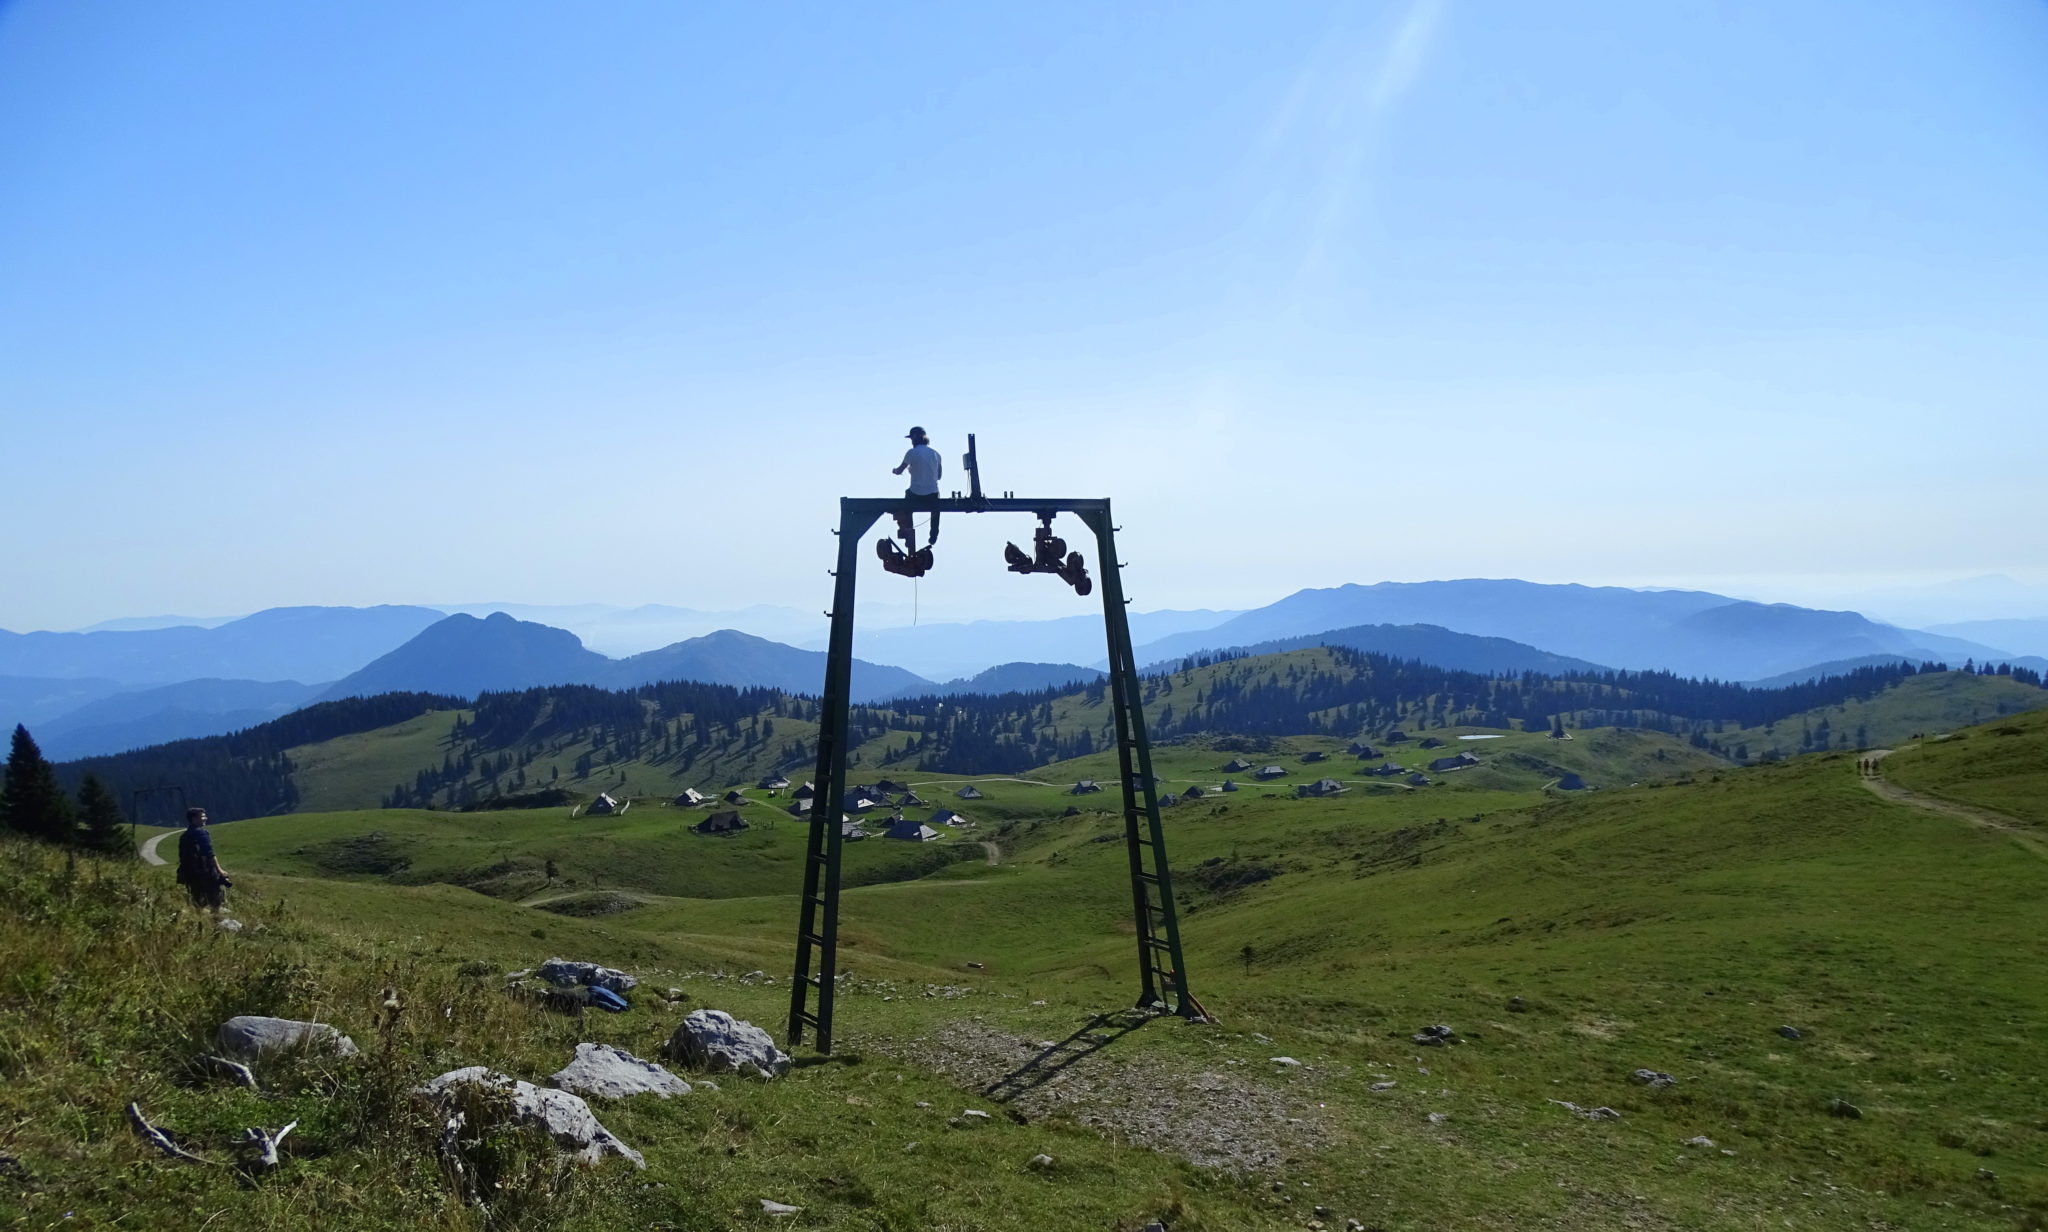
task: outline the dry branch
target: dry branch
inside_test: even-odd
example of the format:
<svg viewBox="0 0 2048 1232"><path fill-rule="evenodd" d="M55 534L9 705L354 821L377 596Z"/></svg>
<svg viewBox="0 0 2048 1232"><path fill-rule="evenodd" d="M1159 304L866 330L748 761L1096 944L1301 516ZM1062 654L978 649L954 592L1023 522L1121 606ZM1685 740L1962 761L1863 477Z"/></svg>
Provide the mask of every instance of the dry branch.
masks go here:
<svg viewBox="0 0 2048 1232"><path fill-rule="evenodd" d="M299 1122L295 1120L280 1128L274 1134L256 1127L246 1129L238 1145L254 1154L257 1167L266 1171L279 1165L278 1148Z"/></svg>
<svg viewBox="0 0 2048 1232"><path fill-rule="evenodd" d="M141 1111L138 1103L131 1102L126 1109L132 1125L142 1137L168 1156L186 1161L211 1165L215 1162L195 1154L177 1145L161 1130L149 1123Z"/></svg>

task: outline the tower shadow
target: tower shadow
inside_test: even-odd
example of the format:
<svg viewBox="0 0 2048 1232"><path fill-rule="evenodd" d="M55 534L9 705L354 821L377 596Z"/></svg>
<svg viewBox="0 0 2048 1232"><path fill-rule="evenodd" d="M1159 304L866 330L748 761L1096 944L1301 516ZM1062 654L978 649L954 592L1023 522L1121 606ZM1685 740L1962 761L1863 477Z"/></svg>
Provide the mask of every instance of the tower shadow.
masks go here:
<svg viewBox="0 0 2048 1232"><path fill-rule="evenodd" d="M1153 1020L1157 1015L1137 1010L1125 1010L1107 1014L1097 1014L1066 1038L1040 1051L1018 1067L985 1086L980 1093L998 1102L1009 1103L1052 1080L1073 1066Z"/></svg>

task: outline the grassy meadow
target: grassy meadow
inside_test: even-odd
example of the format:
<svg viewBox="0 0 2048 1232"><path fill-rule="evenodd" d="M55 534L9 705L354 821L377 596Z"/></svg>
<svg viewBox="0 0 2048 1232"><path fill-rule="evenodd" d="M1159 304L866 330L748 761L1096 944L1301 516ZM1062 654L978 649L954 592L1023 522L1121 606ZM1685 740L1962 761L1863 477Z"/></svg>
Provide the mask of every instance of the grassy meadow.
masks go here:
<svg viewBox="0 0 2048 1232"><path fill-rule="evenodd" d="M2018 714L1901 750L1884 760L1886 777L1910 789L1992 810L2037 826L2048 827L2048 734L2048 711Z"/></svg>
<svg viewBox="0 0 2048 1232"><path fill-rule="evenodd" d="M1483 763L1420 789L1364 781L1336 742L1292 738L1244 757L1357 784L1332 800L1259 785L1178 805L1166 813L1193 988L1219 1021L1106 1020L1136 994L1126 861L1110 796L1069 796L1074 778L1114 778L1103 757L976 783L990 798L965 804L949 794L965 777L911 778L920 794L973 820L937 844L852 843L843 912L838 1057L808 1055L786 1079L596 1109L650 1167L515 1171L493 1216L459 1204L431 1158L432 1126L404 1090L441 1070L478 1062L540 1081L586 1039L650 1055L689 1007L721 1007L782 1033L802 827L791 818L728 840L683 832L700 811L637 805L624 816L360 811L233 822L215 835L246 931L220 934L177 903L168 871L18 852L0 864L0 1053L4 1156L21 1192L0 1198L0 1220L40 1228L62 1215L144 1227L202 1211L221 1227L498 1227L1139 1228L1155 1217L1174 1230L1367 1226L1382 1229L2032 1228L2048 1216L2048 1004L2038 858L2008 836L1862 790L1853 753L1829 753L1734 769L1655 733L1583 731L1467 742ZM259 1093L198 1081L186 1067L217 1021L238 1011L331 1018L367 1047L365 1062L290 1066ZM2023 715L1889 758L1886 770L1986 807L2041 791L2044 723ZM628 1014L570 1019L505 996L500 973L554 955L621 965L685 1001L639 995ZM122 1122L129 1098L212 1156L243 1126L302 1118L279 1173L254 1182L153 1155ZM1223 750L1172 745L1155 757L1166 788L1222 780ZM1258 1157L1242 1169L1188 1163L1219 1136ZM1422 1048L1409 1036L1439 1022L1461 1042ZM1560 767L1599 790L1557 791ZM804 1208L771 1222L761 1197ZM1664 1088L1631 1081L1638 1068L1671 1075ZM386 987L408 1008L388 1022Z"/></svg>

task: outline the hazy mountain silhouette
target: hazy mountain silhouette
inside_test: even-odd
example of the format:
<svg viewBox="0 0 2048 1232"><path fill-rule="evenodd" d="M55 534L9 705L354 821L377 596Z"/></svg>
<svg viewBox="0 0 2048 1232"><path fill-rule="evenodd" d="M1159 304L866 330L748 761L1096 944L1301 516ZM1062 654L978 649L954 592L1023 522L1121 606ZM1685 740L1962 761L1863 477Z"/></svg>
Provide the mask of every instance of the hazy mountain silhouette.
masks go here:
<svg viewBox="0 0 2048 1232"><path fill-rule="evenodd" d="M1528 672L1555 674L1609 670L1604 665L1553 653L1504 638L1479 636L1455 632L1436 625L1366 625L1230 648L1233 653L1269 654L1323 645L1339 645L1401 659L1411 659L1439 667L1491 675ZM1183 660L1161 660L1145 670L1172 671Z"/></svg>
<svg viewBox="0 0 2048 1232"><path fill-rule="evenodd" d="M1353 585L1300 592L1205 631L1177 634L1138 647L1140 662L1177 659L1201 650L1247 645L1370 624L1428 624L1467 634L1504 638L1556 653L1616 667L1738 680L1757 678L1818 663L1884 653L1952 660L2012 657L1993 647L1884 625L1857 614L1739 601L1706 592L1539 584L1516 580L1467 579L1455 581Z"/></svg>
<svg viewBox="0 0 2048 1232"><path fill-rule="evenodd" d="M1972 621L1931 626L1926 632L1966 639L2009 649L2021 654L2036 656L2048 656L2048 618L2038 619L2007 619Z"/></svg>
<svg viewBox="0 0 2048 1232"><path fill-rule="evenodd" d="M0 732L11 731L16 724L26 725L39 732L42 724L97 700L135 688L117 681L88 677L65 678L0 676Z"/></svg>
<svg viewBox="0 0 2048 1232"><path fill-rule="evenodd" d="M734 630L722 630L614 662L603 679L609 688L624 688L664 680L692 680L731 685L772 687L795 693L818 694L823 690L827 655L822 651L804 650ZM933 683L902 668L855 660L851 669L851 697L856 701L872 701L907 692L930 691Z"/></svg>
<svg viewBox="0 0 2048 1232"><path fill-rule="evenodd" d="M482 691L507 691L554 684L593 684L601 682L614 662L584 647L576 635L548 626L518 620L501 612L482 618L462 614L444 617L410 640L334 684L322 694L322 700L410 691L472 697Z"/></svg>
<svg viewBox="0 0 2048 1232"><path fill-rule="evenodd" d="M855 652L865 659L899 665L933 681L966 678L994 666L1018 662L1102 665L1106 660L1106 633L1098 604L1085 614L1048 620L1010 621L937 622L908 627L856 629ZM1226 611L1166 611L1129 614L1131 636L1135 645L1181 632L1211 628L1238 614ZM821 638L803 643L813 649L825 646Z"/></svg>
<svg viewBox="0 0 2048 1232"><path fill-rule="evenodd" d="M270 721L310 701L322 687L291 682L201 679L150 689L123 692L87 703L34 729L45 755L60 760L120 752L181 739L222 734Z"/></svg>
<svg viewBox="0 0 2048 1232"><path fill-rule="evenodd" d="M269 609L213 628L190 626L135 631L0 633L0 675L53 678L97 677L134 685L157 685L204 678L268 681L327 681L352 673L444 617L425 607L380 606L376 607L297 607Z"/></svg>
<svg viewBox="0 0 2048 1232"><path fill-rule="evenodd" d="M620 690L665 680L691 680L742 687L760 686L813 694L823 691L826 653L802 650L732 630L724 630L616 661L584 647L574 633L496 613L481 619L468 615L448 616L402 646L331 686L321 696L335 698L404 691L441 693L469 697L484 691L512 691L545 685L587 684ZM852 669L852 695L856 701L876 700L902 692L931 689L932 684L906 670L856 661Z"/></svg>
<svg viewBox="0 0 2048 1232"><path fill-rule="evenodd" d="M957 678L939 685L929 685L898 694L904 696L927 695L1030 693L1052 688L1066 689L1103 678L1106 673L1100 669L1068 663L1042 663L1014 662L991 667L970 677Z"/></svg>

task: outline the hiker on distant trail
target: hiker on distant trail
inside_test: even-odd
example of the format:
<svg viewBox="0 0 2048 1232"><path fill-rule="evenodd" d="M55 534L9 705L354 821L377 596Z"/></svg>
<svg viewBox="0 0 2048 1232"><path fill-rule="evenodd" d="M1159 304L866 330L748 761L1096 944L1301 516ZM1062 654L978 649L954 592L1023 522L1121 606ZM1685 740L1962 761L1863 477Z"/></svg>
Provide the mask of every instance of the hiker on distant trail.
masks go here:
<svg viewBox="0 0 2048 1232"><path fill-rule="evenodd" d="M904 496L916 506L931 508L930 543L935 545L941 517L937 508L942 465L939 453L929 445L925 429L913 426L906 435L912 445L892 474L900 475L909 472L909 485ZM907 553L915 554L917 550L912 510L907 509L897 514L897 525Z"/></svg>
<svg viewBox="0 0 2048 1232"><path fill-rule="evenodd" d="M180 836L177 881L185 886L194 905L218 915L224 906L224 892L232 883L216 859L210 835L206 829L208 818L205 809L194 807L186 811L186 831Z"/></svg>

